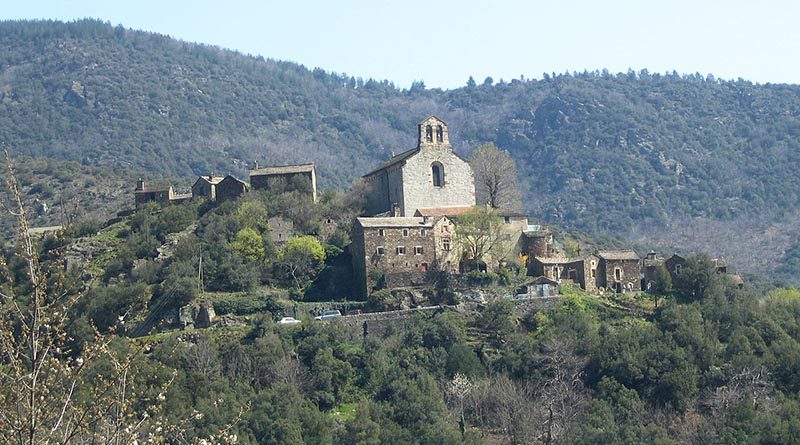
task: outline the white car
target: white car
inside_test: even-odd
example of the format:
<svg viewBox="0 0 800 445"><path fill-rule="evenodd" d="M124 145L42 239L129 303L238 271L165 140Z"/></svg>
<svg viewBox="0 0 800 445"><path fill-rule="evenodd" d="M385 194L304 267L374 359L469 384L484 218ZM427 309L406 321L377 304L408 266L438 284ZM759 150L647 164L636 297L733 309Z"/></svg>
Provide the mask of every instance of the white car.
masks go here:
<svg viewBox="0 0 800 445"><path fill-rule="evenodd" d="M338 317L341 317L341 312L338 310L329 310L324 312L321 316L314 317L315 320L327 320Z"/></svg>
<svg viewBox="0 0 800 445"><path fill-rule="evenodd" d="M278 324L285 325L291 325L300 324L302 320L298 320L292 317L282 317L278 322Z"/></svg>

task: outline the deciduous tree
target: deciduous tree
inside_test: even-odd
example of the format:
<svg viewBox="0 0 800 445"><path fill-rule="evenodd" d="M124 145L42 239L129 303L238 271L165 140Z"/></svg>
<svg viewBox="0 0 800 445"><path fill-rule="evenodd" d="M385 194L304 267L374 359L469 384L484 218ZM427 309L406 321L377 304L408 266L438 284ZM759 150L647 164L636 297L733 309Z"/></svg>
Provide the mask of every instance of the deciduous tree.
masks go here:
<svg viewBox="0 0 800 445"><path fill-rule="evenodd" d="M476 185L477 199L479 203L486 204L495 209L512 210L521 210L521 197L517 180L515 163L507 151L501 150L492 143L485 143L475 149L469 162L474 172Z"/></svg>

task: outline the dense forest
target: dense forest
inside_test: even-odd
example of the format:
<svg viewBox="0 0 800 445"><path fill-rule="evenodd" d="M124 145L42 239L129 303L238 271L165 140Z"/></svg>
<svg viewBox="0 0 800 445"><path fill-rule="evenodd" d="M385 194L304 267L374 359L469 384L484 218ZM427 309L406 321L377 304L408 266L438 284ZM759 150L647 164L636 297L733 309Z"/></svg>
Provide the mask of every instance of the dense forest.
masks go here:
<svg viewBox="0 0 800 445"><path fill-rule="evenodd" d="M566 284L559 300L526 302L502 297L527 278L507 270L469 275L460 285L452 277L434 293L441 310L418 314L388 327L312 320L310 308L353 305L366 311L397 309L389 294L379 291L363 302L317 302L316 286L331 289L347 284L348 274L338 261L348 240L339 226L322 229L331 214L344 215L357 206L348 194L327 191L316 206L296 195L256 195L217 206L192 202L163 208L143 206L134 215L103 229L79 224L64 233L35 240L24 237L0 256L0 344L5 352L0 367L0 438L5 443L45 443L46 438L71 437L63 443L288 444L435 444L752 443L779 444L800 442L800 293L795 289L739 288L704 255L690 256L674 283L664 269L652 293L589 295ZM176 330L178 308L198 300L214 306L219 318L212 328ZM296 240L279 247L268 240L266 222L279 213L297 222ZM76 244L103 246L81 267L65 267L64 258ZM301 276L290 268L292 250L307 244L314 265ZM299 324L276 323L298 307ZM204 257L203 287L197 289L199 254Z"/></svg>
<svg viewBox="0 0 800 445"><path fill-rule="evenodd" d="M6 21L0 25L0 138L16 156L44 157L121 169L131 175L190 182L193 175L215 172L243 175L253 159L265 164L316 161L323 186L342 188L392 154L413 146L416 123L432 113L448 121L455 146L464 155L487 140L512 153L524 187L524 206L537 219L597 235L614 234L646 246L699 251L725 256L745 271L773 273L796 281L800 228L797 223L800 195L795 172L800 145L800 87L793 85L761 85L742 80L719 80L710 75L646 72L609 73L605 71L544 74L541 79L465 80L465 87L452 90L426 89L422 81L402 90L385 80L365 79L176 40L166 36L114 27L98 21L86 20L71 23Z"/></svg>

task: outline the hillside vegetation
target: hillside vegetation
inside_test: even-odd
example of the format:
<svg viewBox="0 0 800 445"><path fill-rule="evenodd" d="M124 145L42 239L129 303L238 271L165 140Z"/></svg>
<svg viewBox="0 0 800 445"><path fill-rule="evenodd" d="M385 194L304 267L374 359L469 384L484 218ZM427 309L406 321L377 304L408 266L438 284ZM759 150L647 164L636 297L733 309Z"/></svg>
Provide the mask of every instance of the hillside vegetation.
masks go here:
<svg viewBox="0 0 800 445"><path fill-rule="evenodd" d="M793 170L800 156L800 87L795 85L758 85L744 80L724 81L708 76L633 72L614 74L603 72L548 74L541 80L482 81L453 90L426 89L421 82L404 91L387 81L367 80L181 41L89 20L76 22L0 22L0 137L16 155L63 159L94 166L108 166L151 177L185 179L211 172L243 175L253 159L266 164L314 160L318 165L322 185L342 188L387 157L414 145L415 123L433 113L449 122L453 143L464 155L485 140L509 151L518 164L525 208L536 218L596 235L613 233L643 245L681 250L702 250L729 258L740 269L792 278L798 275L800 178Z"/></svg>

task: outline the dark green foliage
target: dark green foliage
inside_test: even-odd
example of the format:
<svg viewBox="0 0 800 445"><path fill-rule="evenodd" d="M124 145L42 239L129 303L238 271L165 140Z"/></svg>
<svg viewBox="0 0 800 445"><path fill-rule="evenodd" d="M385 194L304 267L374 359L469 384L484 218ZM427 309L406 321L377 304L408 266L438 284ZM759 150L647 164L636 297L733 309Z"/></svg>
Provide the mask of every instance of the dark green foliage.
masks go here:
<svg viewBox="0 0 800 445"><path fill-rule="evenodd" d="M597 234L624 233L634 230L660 242L668 238L659 235L698 221L727 221L717 235L714 230L698 232L698 247L729 232L748 242L750 237L763 239L761 221L782 222L791 240L797 238L799 228L789 214L800 205L800 180L793 170L798 154L800 91L796 85L754 84L745 80L727 81L693 74L584 72L547 75L544 80L491 81L447 91L421 88L420 83L403 92L387 81L366 80L283 62L252 57L213 47L175 41L165 36L116 28L98 21L84 20L71 23L6 21L0 24L0 66L6 67L0 97L0 138L12 147L14 156L48 157L101 166L114 165L150 178L181 177L185 189L197 174L230 173L243 177L247 168L238 160L267 159L273 164L316 161L322 185L343 188L397 151L413 144L415 123L431 112L441 116L451 125L451 139L464 155L479 141L491 142L510 153L523 181L524 208L551 222ZM41 181L33 194L44 197L56 197L64 188ZM314 218L293 218L300 232L313 233L318 227L304 225ZM50 166L50 176L70 181L71 172ZM792 265L793 245L775 245ZM741 262L757 264L749 255L734 253ZM788 266L779 272L792 277L798 271Z"/></svg>
<svg viewBox="0 0 800 445"><path fill-rule="evenodd" d="M688 301L696 301L717 296L722 290L722 277L716 272L715 265L707 255L701 254L686 258L686 263L682 265L681 272L676 276L673 286L677 294L684 299Z"/></svg>

